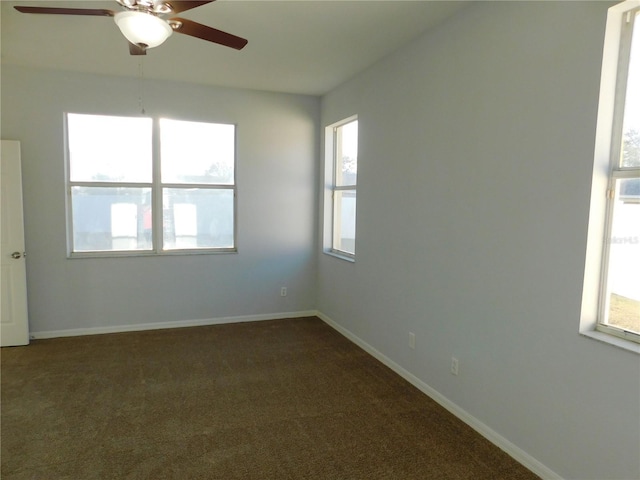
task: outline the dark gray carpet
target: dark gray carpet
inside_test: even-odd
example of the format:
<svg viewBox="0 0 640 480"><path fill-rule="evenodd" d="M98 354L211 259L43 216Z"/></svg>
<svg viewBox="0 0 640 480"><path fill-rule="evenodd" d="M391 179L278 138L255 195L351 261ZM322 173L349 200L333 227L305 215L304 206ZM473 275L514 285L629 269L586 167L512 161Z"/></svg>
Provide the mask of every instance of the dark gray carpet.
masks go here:
<svg viewBox="0 0 640 480"><path fill-rule="evenodd" d="M33 341L29 347L2 348L1 409L1 479L159 479L282 480L315 479L319 480L504 479L524 480L538 478L380 363L316 318L306 318L239 324Z"/></svg>

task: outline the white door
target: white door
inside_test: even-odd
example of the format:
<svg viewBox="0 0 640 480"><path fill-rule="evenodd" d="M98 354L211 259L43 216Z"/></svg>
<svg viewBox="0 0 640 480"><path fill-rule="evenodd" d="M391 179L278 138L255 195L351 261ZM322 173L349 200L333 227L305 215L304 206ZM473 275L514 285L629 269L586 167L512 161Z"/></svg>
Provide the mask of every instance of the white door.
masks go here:
<svg viewBox="0 0 640 480"><path fill-rule="evenodd" d="M10 141L2 140L0 148L0 238L1 266L0 289L0 346L7 346L27 345L29 342L27 303L25 251L22 200L22 185L21 176L20 145L19 141Z"/></svg>

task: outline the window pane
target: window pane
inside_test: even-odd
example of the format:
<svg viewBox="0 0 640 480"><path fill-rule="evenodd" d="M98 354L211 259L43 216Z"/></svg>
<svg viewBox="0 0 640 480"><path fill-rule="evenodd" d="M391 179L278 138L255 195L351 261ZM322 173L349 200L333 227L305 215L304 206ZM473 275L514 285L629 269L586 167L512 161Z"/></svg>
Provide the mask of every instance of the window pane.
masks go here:
<svg viewBox="0 0 640 480"><path fill-rule="evenodd" d="M71 187L73 219L73 232L74 252L95 251L152 250L152 223L151 188L131 188Z"/></svg>
<svg viewBox="0 0 640 480"><path fill-rule="evenodd" d="M235 137L235 129L234 125L203 123L160 119L161 137L161 173L163 183L234 184Z"/></svg>
<svg viewBox="0 0 640 480"><path fill-rule="evenodd" d="M627 85L627 90L625 100L625 109L623 125L623 143L621 165L623 167L640 167L640 11L636 15L632 40Z"/></svg>
<svg viewBox="0 0 640 480"><path fill-rule="evenodd" d="M625 179L617 181L610 244L607 282L609 303L608 320L609 325L640 333L640 179Z"/></svg>
<svg viewBox="0 0 640 480"><path fill-rule="evenodd" d="M356 185L357 181L358 134L358 122L354 121L336 128L336 186L347 186Z"/></svg>
<svg viewBox="0 0 640 480"><path fill-rule="evenodd" d="M67 114L70 181L127 182L148 183L152 181L152 120L148 118L118 117L93 115Z"/></svg>
<svg viewBox="0 0 640 480"><path fill-rule="evenodd" d="M355 238L356 216L356 190L339 190L334 192L334 249L353 254L355 254Z"/></svg>
<svg viewBox="0 0 640 480"><path fill-rule="evenodd" d="M163 213L164 221L163 250L180 249L207 248L234 248L234 191L230 189L166 188L163 191Z"/></svg>

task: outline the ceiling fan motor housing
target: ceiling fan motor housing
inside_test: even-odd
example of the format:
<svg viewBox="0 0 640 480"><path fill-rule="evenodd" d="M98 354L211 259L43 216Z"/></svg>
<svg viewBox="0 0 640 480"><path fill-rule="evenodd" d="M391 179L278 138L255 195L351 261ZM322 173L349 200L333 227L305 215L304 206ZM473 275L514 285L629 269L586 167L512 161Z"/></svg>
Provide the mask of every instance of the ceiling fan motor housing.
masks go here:
<svg viewBox="0 0 640 480"><path fill-rule="evenodd" d="M173 11L172 7L168 3L151 0L117 0L118 3L127 9L130 10L154 13L155 14L167 14Z"/></svg>

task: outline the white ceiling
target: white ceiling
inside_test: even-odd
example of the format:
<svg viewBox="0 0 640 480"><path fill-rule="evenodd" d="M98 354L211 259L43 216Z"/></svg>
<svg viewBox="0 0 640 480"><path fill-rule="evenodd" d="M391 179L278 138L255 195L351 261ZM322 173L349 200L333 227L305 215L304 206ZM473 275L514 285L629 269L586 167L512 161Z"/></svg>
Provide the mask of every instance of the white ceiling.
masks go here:
<svg viewBox="0 0 640 480"><path fill-rule="evenodd" d="M149 50L145 57L129 56L127 43L110 17L21 14L14 9L14 5L120 9L116 1L9 1L1 0L1 63L102 74L137 77L142 69L144 77L185 82L282 92L321 95L353 76L466 6L467 2L458 1L352 0L221 0L183 12L180 16L248 39L249 43L243 50L238 51L184 35L173 34L163 45Z"/></svg>

